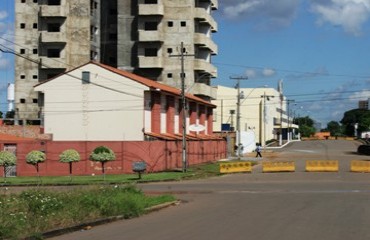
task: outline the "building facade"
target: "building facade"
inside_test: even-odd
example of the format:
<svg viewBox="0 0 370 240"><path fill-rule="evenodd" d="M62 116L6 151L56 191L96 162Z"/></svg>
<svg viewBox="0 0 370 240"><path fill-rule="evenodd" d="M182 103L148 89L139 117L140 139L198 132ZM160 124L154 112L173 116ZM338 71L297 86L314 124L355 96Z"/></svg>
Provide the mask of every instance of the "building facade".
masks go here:
<svg viewBox="0 0 370 240"><path fill-rule="evenodd" d="M212 12L218 8L218 0L140 0L136 1L100 0L17 0L15 4L15 50L18 55L15 61L15 116L20 124L28 122L37 124L41 118L40 108L43 104L43 95L35 92L32 87L40 82L49 79L92 60L98 61L111 66L131 72L179 89L183 78L188 92L192 93L208 101L217 97L214 89L210 87L212 78L217 77L217 70L212 64L211 57L219 52L217 46L212 40L212 34L217 32L217 24L212 16Z"/></svg>
<svg viewBox="0 0 370 240"><path fill-rule="evenodd" d="M56 77L36 85L35 90L43 93L45 97L44 107L42 112L45 133L52 135L53 141L141 141L155 139L180 140L184 129L183 121L185 118L186 134L189 139L207 139L212 138L213 130L213 111L214 105L191 94L186 94L186 118L184 114L181 91L177 89L128 72L95 62L91 62ZM195 124L204 126L203 131L194 132L188 127Z"/></svg>
<svg viewBox="0 0 370 240"><path fill-rule="evenodd" d="M260 143L264 146L266 141L275 140L279 141L281 135L281 138L287 140L290 138L287 133L292 131L299 126L293 124L292 114L288 114L289 110L289 101L277 90L273 88L240 88L239 119L239 130L244 133L249 132L251 136L254 136L255 143ZM214 130L218 132L223 131L237 131L238 117L237 118L238 98L238 89L221 86L217 86L217 100L212 101L217 107L214 113Z"/></svg>

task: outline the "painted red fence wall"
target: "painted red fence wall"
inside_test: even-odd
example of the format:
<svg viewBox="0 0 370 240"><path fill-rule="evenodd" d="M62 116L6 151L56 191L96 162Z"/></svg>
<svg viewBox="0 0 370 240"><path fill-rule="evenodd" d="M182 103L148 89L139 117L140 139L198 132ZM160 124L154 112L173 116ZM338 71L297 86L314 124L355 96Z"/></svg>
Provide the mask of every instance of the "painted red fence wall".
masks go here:
<svg viewBox="0 0 370 240"><path fill-rule="evenodd" d="M98 146L106 146L112 149L116 156L116 160L105 163L106 174L117 174L132 173L132 163L136 161L145 161L147 164L147 172L155 172L173 169L177 169L182 167L182 141L144 141L130 142L126 141L122 142L103 142L65 141L61 142L55 141L29 141L13 143L17 146L16 152L17 158L17 176L35 176L37 173L35 167L26 163L26 155L33 150L40 150L46 153L46 161L39 164L39 172L41 176L61 176L69 174L69 164L59 162L59 156L64 150L71 149L77 150L80 154L81 158L80 162L73 163L73 175L89 175L94 174L98 175L102 173L101 163L90 161L89 158L90 153ZM187 147L188 165L192 165L214 161L225 158L227 154L227 145L225 140L187 141ZM1 147L3 150L5 142L0 142ZM0 171L4 170L0 167Z"/></svg>

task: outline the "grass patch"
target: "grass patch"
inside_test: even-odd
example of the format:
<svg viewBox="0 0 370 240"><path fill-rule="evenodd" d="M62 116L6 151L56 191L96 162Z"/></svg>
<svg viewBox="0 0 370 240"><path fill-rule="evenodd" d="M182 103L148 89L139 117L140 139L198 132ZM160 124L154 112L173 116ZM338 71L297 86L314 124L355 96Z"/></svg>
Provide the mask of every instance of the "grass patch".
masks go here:
<svg viewBox="0 0 370 240"><path fill-rule="evenodd" d="M19 194L5 195L0 195L0 239L21 239L30 236L39 239L43 235L40 233L53 229L70 226L106 217L115 216L122 216L125 218L130 218L139 216L145 212L145 209L155 205L176 200L173 196L168 195L154 196L146 196L139 190L132 186L118 187L120 186L107 186L84 190L60 191L50 191L34 189L25 191Z"/></svg>
<svg viewBox="0 0 370 240"><path fill-rule="evenodd" d="M87 176L73 176L72 181L70 176L43 176L39 178L37 176L31 177L10 177L6 178L6 182L0 182L0 185L5 186L34 186L41 185L39 186L54 185L86 185L109 184L125 184L162 181L177 181L187 179L196 179L216 176L220 175L219 170L219 163L208 163L189 167L185 173L178 171L170 171L154 173L143 173L140 180L137 174L132 174L106 175L104 180L103 175Z"/></svg>

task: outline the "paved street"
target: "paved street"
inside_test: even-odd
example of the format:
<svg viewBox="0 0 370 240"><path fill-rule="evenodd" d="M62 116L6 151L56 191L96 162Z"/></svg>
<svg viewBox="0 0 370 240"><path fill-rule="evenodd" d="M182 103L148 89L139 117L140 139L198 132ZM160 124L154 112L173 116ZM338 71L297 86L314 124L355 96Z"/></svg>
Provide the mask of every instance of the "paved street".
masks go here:
<svg viewBox="0 0 370 240"><path fill-rule="evenodd" d="M134 219L120 221L105 225L94 227L90 230L71 233L53 239L111 239L134 239L151 240L156 239L167 240L214 239L298 240L323 239L327 240L370 239L370 210L369 206L370 194L370 174L349 172L350 161L355 159L370 160L368 156L356 155L358 143L354 141L311 141L293 143L283 149L263 153L263 161L283 161L290 160L296 162L296 173L262 173L260 165L254 167L253 172L246 174L231 174L204 180L145 184L139 186L147 193L173 193L181 202L178 206L174 206ZM305 172L305 160L338 160L340 164L340 173L313 173Z"/></svg>

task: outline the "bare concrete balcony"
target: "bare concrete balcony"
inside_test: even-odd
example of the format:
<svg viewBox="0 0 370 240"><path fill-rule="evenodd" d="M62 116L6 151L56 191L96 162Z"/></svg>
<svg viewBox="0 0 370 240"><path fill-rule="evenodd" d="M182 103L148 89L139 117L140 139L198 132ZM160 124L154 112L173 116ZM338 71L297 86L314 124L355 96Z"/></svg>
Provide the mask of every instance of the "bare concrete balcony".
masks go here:
<svg viewBox="0 0 370 240"><path fill-rule="evenodd" d="M140 56L138 57L139 61L139 67L142 68L163 68L163 58L159 56L150 57L148 56Z"/></svg>
<svg viewBox="0 0 370 240"><path fill-rule="evenodd" d="M162 32L158 31L153 31L139 30L139 41L142 42L148 42L159 41L163 41Z"/></svg>
<svg viewBox="0 0 370 240"><path fill-rule="evenodd" d="M40 16L43 17L66 17L66 8L65 8L58 6L45 5L41 5L40 10Z"/></svg>
<svg viewBox="0 0 370 240"><path fill-rule="evenodd" d="M41 67L42 69L53 68L61 69L66 68L66 59L61 57L59 58L58 58L40 57L41 65Z"/></svg>
<svg viewBox="0 0 370 240"><path fill-rule="evenodd" d="M218 0L211 0L212 8L213 10L217 10L218 8Z"/></svg>
<svg viewBox="0 0 370 240"><path fill-rule="evenodd" d="M164 14L164 6L161 4L139 4L139 15L159 15L163 16Z"/></svg>
<svg viewBox="0 0 370 240"><path fill-rule="evenodd" d="M194 17L195 19L199 19L201 22L205 22L209 24L210 25L213 32L217 32L218 30L218 25L217 23L211 15L203 8L195 8L195 13Z"/></svg>
<svg viewBox="0 0 370 240"><path fill-rule="evenodd" d="M51 43L56 42L54 43L66 42L67 40L65 32L41 32L40 37L40 42L47 43Z"/></svg>
<svg viewBox="0 0 370 240"><path fill-rule="evenodd" d="M201 45L199 46L207 48L211 50L212 54L218 54L218 46L208 37L204 34L200 33L195 33L194 36L194 43L197 45Z"/></svg>
<svg viewBox="0 0 370 240"><path fill-rule="evenodd" d="M216 99L217 95L217 89L203 83L194 83L194 85L191 90L191 93L197 95L209 96L210 97L213 99Z"/></svg>
<svg viewBox="0 0 370 240"><path fill-rule="evenodd" d="M217 77L217 68L210 63L202 59L194 59L194 70L199 71L203 71L207 72L213 77Z"/></svg>

